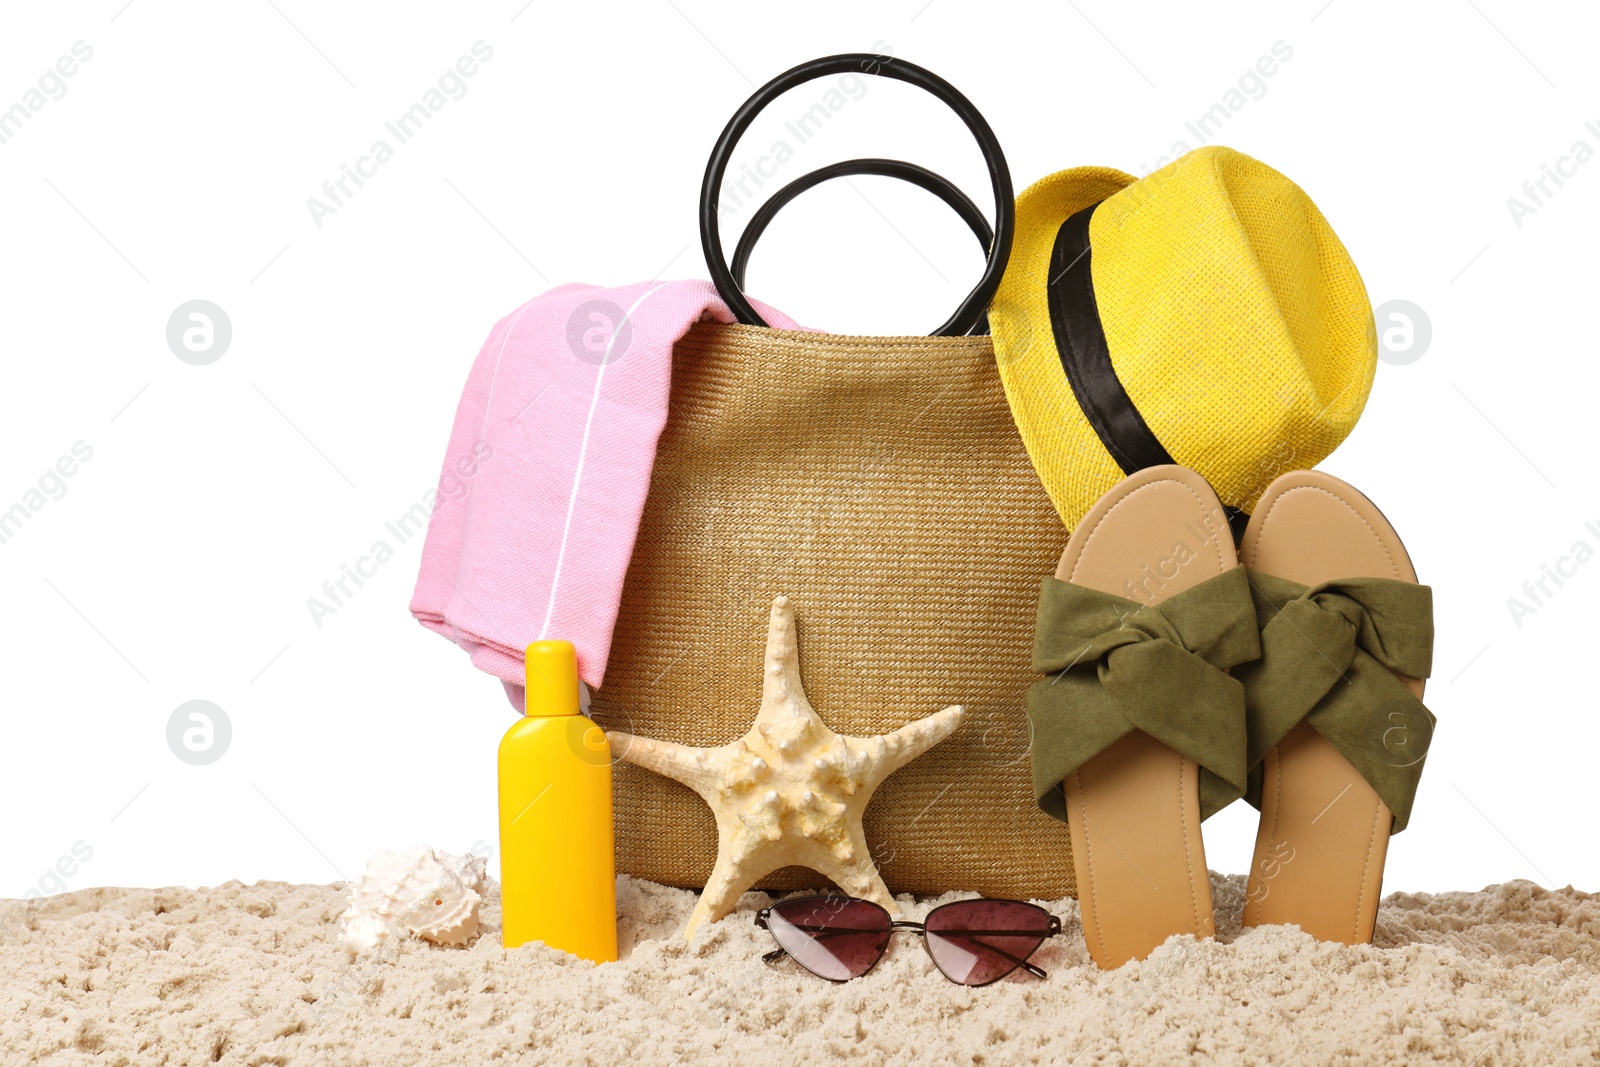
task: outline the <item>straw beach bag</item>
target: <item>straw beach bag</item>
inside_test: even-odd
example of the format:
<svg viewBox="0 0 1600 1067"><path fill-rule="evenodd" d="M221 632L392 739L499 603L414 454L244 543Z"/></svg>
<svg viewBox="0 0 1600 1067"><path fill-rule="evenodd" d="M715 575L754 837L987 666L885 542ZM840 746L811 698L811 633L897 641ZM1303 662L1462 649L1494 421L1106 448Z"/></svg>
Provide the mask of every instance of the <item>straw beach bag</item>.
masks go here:
<svg viewBox="0 0 1600 1067"><path fill-rule="evenodd" d="M964 704L969 718L957 733L885 780L865 813L867 843L891 891L936 893L959 887L993 896L1055 898L1075 891L1066 826L1042 813L1034 801L1025 710L1039 577L1052 572L1067 534L1024 449L1004 394L988 336L962 336L980 324L1010 250L1013 194L1004 159L986 122L955 89L920 67L879 56L838 56L797 67L759 90L728 125L712 156L701 200L702 229L713 279L742 324L694 326L673 351L671 406L627 579L604 686L594 693L590 714L606 728L698 746L721 746L746 732L760 702L766 619L773 596L785 593L796 607L803 685L822 719L839 733L883 734L950 704ZM995 233L984 278L937 336L855 337L769 330L739 291L736 275L770 213L752 220L731 271L721 251L715 203L731 149L757 112L780 93L814 77L849 71L877 74L919 85L953 107L983 147L995 193ZM694 791L623 762L615 768L617 869L668 884L699 888L715 862L717 834L711 813ZM865 160L810 174L773 198L772 211L808 185L838 173L892 173L931 188L968 216L983 214L939 176L895 161ZM817 885L818 875L788 868L763 882L770 889Z"/></svg>

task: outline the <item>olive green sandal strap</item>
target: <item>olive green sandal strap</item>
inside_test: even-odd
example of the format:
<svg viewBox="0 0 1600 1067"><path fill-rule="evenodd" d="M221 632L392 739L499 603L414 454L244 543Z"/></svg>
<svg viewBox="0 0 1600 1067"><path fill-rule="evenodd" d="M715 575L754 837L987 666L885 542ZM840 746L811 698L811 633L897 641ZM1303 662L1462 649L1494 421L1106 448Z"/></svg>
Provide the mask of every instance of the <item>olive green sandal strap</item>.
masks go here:
<svg viewBox="0 0 1600 1067"><path fill-rule="evenodd" d="M1413 583L1379 578L1345 578L1309 587L1254 570L1248 575L1260 630L1262 657L1234 672L1246 691L1250 782L1245 798L1259 808L1262 759L1302 720L1307 721L1351 763L1394 814L1393 833L1405 829L1436 719L1395 675L1424 678L1431 672L1433 633L1431 588Z"/></svg>
<svg viewBox="0 0 1600 1067"><path fill-rule="evenodd" d="M1243 687L1225 672L1260 655L1255 612L1244 568L1235 567L1152 606L1048 577L1042 583L1033 661L1034 670L1048 676L1029 687L1030 749L1037 802L1047 814L1066 820L1062 782L1070 774L1130 732L1140 730L1200 765L1200 811L1205 818L1242 795L1246 787L1248 765Z"/></svg>

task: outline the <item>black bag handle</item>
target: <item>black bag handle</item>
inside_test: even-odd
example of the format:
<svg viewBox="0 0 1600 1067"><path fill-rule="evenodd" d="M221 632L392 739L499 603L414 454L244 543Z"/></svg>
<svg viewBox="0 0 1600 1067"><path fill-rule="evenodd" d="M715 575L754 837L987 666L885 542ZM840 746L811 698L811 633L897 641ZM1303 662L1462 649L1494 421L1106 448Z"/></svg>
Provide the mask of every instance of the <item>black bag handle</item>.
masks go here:
<svg viewBox="0 0 1600 1067"><path fill-rule="evenodd" d="M898 178L918 186L937 196L953 209L967 225L987 254L993 240L993 233L981 209L957 187L942 175L907 161L873 157L844 161L820 168L794 180L764 202L740 235L731 264L731 271L736 285L742 291L745 285L748 261L755 245L780 210L803 192L833 178L859 174Z"/></svg>
<svg viewBox="0 0 1600 1067"><path fill-rule="evenodd" d="M758 89L732 117L713 148L702 185L700 204L700 224L703 248L712 279L721 296L741 323L762 326L767 325L741 292L742 266L737 278L723 257L716 203L733 150L756 116L779 95L798 85L833 73L858 72L879 75L913 84L935 96L953 110L973 134L983 154L995 196L994 237L988 243L988 255L984 274L953 315L933 333L938 336L960 336L977 327L999 286L1008 258L1014 231L1013 189L1006 161L995 134L975 107L950 83L916 64L872 54L850 53L816 59L790 69ZM936 187L923 186L942 196L939 186L950 186L946 180L921 168L915 169L936 179ZM798 184L822 172L814 172L793 183ZM770 222L772 211L761 224ZM808 184L789 196L798 195Z"/></svg>

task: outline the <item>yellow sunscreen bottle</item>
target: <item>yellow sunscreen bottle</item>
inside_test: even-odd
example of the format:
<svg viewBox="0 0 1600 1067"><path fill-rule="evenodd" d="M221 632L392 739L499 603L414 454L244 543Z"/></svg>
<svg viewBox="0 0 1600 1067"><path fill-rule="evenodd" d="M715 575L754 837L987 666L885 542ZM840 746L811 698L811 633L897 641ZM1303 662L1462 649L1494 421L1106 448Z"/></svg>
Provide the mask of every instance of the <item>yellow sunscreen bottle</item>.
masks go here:
<svg viewBox="0 0 1600 1067"><path fill-rule="evenodd" d="M604 730L580 713L575 647L566 641L539 641L526 650L526 715L506 732L499 747L498 769L504 947L511 948L533 939L598 963L617 960L611 752Z"/></svg>

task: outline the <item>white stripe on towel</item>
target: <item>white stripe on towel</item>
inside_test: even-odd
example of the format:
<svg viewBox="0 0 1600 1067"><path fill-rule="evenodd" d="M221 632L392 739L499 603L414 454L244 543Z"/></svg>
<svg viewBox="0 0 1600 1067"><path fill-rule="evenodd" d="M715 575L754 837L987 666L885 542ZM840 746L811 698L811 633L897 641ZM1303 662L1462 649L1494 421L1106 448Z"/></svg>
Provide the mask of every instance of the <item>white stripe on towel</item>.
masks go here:
<svg viewBox="0 0 1600 1067"><path fill-rule="evenodd" d="M611 348L624 322L628 322L635 311L649 296L669 283L663 282L646 291L626 310L621 321L614 325L608 345L595 379L594 389L581 443L570 495L564 528L559 548L545 615L537 640L547 640L552 620L585 463L586 455L606 369L611 361Z"/></svg>

